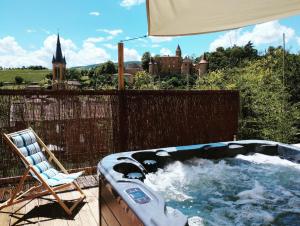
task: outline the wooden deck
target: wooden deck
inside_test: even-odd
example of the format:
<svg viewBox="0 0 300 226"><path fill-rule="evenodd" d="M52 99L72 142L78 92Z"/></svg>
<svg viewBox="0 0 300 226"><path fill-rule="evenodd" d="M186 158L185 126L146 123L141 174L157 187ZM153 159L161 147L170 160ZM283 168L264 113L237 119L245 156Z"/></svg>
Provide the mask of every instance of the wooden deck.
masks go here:
<svg viewBox="0 0 300 226"><path fill-rule="evenodd" d="M93 188L85 189L84 191L87 197L75 210L73 216L69 217L67 215L64 211L54 200L51 196L46 196L39 198L33 200L25 203L18 204L0 211L0 226L22 225L31 226L29 225L56 226L99 226L99 217L98 194L98 187ZM60 193L59 195L62 199L66 200L70 200L74 199L78 196L77 192L71 191L72 192Z"/></svg>

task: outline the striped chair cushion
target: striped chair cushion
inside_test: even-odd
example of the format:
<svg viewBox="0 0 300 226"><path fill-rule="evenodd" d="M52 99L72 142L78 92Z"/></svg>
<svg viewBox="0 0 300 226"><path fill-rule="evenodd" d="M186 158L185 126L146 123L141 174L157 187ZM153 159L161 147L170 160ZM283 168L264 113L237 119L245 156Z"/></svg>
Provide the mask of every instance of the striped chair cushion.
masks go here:
<svg viewBox="0 0 300 226"><path fill-rule="evenodd" d="M18 134L12 136L11 139L18 148L22 154L26 159L34 168L46 182L50 186L56 186L61 185L72 182L80 176L81 176L83 172L76 173L70 174L65 174L58 171L48 162L38 143L34 134L30 131ZM34 178L38 179L36 175L31 173Z"/></svg>

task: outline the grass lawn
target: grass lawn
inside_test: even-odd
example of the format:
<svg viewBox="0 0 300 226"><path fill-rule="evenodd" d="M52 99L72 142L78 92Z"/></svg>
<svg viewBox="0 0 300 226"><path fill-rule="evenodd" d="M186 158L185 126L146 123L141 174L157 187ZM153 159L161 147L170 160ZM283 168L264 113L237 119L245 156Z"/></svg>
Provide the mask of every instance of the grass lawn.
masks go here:
<svg viewBox="0 0 300 226"><path fill-rule="evenodd" d="M45 78L45 76L51 71L49 70L31 70L27 69L23 70L19 69L14 69L16 70L0 70L0 82L15 82L15 78L16 76L20 76L25 80L23 81L34 82L38 82Z"/></svg>

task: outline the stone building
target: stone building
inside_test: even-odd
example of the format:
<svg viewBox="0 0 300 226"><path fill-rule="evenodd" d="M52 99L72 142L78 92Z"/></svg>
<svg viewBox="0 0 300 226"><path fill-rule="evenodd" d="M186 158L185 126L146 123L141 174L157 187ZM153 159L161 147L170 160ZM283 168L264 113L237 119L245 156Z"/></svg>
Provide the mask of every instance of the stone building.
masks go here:
<svg viewBox="0 0 300 226"><path fill-rule="evenodd" d="M128 63L125 67L125 68L124 72L132 75L134 75L138 72L143 70L142 69L140 65L138 63L132 62L133 63Z"/></svg>
<svg viewBox="0 0 300 226"><path fill-rule="evenodd" d="M194 64L192 60L188 57L182 58L182 52L180 47L178 44L176 51L175 56L161 56L151 60L149 64L149 73L152 75L180 75L178 74L184 75L197 74L200 76L206 73L208 69L208 62L205 58L205 56L202 56L201 61L196 64Z"/></svg>

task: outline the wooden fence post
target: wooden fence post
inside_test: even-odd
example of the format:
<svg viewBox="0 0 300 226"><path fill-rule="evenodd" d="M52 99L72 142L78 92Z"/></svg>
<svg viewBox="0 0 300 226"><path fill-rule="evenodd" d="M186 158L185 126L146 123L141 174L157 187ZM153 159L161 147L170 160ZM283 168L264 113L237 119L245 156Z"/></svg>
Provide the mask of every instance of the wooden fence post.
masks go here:
<svg viewBox="0 0 300 226"><path fill-rule="evenodd" d="M118 46L118 90L119 88L118 97L118 109L119 109L118 113L119 131L118 129L119 134L118 135L119 147L119 151L125 151L127 148L127 128L126 124L127 120L126 109L126 101L124 79L124 43L119 41Z"/></svg>
<svg viewBox="0 0 300 226"><path fill-rule="evenodd" d="M118 88L119 90L123 90L125 89L124 82L124 46L123 42L119 42L118 45Z"/></svg>

